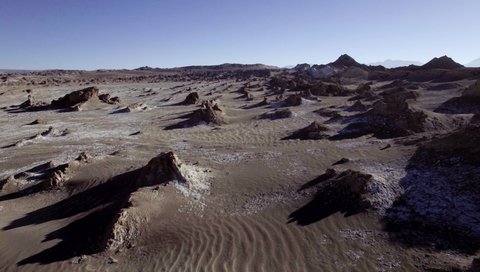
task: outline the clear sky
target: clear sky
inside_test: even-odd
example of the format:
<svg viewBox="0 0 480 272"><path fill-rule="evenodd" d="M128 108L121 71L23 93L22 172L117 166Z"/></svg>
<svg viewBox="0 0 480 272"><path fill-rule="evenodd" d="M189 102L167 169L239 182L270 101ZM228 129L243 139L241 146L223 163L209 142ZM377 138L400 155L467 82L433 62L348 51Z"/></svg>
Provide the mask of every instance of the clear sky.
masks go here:
<svg viewBox="0 0 480 272"><path fill-rule="evenodd" d="M474 0L334 0L195 0L29 0L0 0L0 68L27 69L63 68L68 69L133 68L146 65L154 67L170 67L201 64L240 63L262 63L280 66L293 65L299 63L327 63L336 59L340 54L347 53L360 62L366 63L388 59L414 60L424 62L436 56L448 55L461 63L466 63L480 57L480 0Z"/></svg>

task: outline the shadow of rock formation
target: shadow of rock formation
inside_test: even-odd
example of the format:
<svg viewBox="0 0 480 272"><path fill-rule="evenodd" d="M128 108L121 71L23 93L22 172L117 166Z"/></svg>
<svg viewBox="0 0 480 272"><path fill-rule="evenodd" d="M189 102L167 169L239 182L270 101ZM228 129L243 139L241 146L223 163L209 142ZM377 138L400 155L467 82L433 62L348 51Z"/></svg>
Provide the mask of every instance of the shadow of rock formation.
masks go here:
<svg viewBox="0 0 480 272"><path fill-rule="evenodd" d="M399 181L404 192L386 212L385 224L392 240L409 246L422 247L433 247L440 250L455 250L468 253L474 253L480 249L480 227L479 223L480 213L480 151L478 143L480 139L480 126L471 126L441 137L435 138L420 146L410 160L406 168L407 174Z"/></svg>
<svg viewBox="0 0 480 272"><path fill-rule="evenodd" d="M295 222L299 225L305 226L321 220L337 212L343 213L348 216L364 211L372 207L367 195L369 194L368 187L372 180L372 176L356 171L348 170L338 173L332 169L328 169L324 174L302 186L299 191L305 190L312 187L316 188L316 192L312 200L308 203L290 214L288 219L288 223Z"/></svg>

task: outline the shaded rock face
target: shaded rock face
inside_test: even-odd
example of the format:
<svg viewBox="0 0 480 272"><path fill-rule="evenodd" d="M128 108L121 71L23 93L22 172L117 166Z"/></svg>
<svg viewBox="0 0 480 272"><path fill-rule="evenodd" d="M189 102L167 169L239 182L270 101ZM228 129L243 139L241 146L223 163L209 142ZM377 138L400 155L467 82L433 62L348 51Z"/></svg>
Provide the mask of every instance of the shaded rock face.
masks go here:
<svg viewBox="0 0 480 272"><path fill-rule="evenodd" d="M357 100L353 105L348 108L349 111L362 111L362 112L367 110L367 106L362 103L361 101Z"/></svg>
<svg viewBox="0 0 480 272"><path fill-rule="evenodd" d="M360 94L370 91L371 91L372 87L371 89L372 82L368 82L360 84L359 84L355 90L355 93Z"/></svg>
<svg viewBox="0 0 480 272"><path fill-rule="evenodd" d="M289 139L314 140L326 138L329 136L324 134L325 131L329 131L327 127L315 121L308 126L295 132L291 135L289 136L284 138L284 140Z"/></svg>
<svg viewBox="0 0 480 272"><path fill-rule="evenodd" d="M191 105L196 104L199 100L199 94L196 92L190 92L185 99L181 104L184 105Z"/></svg>
<svg viewBox="0 0 480 272"><path fill-rule="evenodd" d="M301 105L302 101L302 97L301 96L297 94L295 94L288 96L284 101L285 105L290 106L297 106Z"/></svg>
<svg viewBox="0 0 480 272"><path fill-rule="evenodd" d="M180 171L181 163L178 159L173 152L163 152L150 160L147 165L142 168L138 177L137 182L138 186L148 186L161 184L176 180L183 183L186 183L186 179L182 175Z"/></svg>
<svg viewBox="0 0 480 272"><path fill-rule="evenodd" d="M89 87L84 89L72 92L58 99L52 101L51 103L51 107L57 109L73 108L73 107L77 106L86 102L90 99L96 97L98 97L99 93L99 89L96 87Z"/></svg>
<svg viewBox="0 0 480 272"><path fill-rule="evenodd" d="M333 169L328 169L325 173L317 178L303 185L298 191L307 190L311 188L316 188L316 193L313 199L307 204L289 215L289 222L296 222L300 225L306 225L314 223L337 212L341 212L347 215L352 215L375 207L376 204L372 201L371 195L374 194L374 190L371 186L374 182L371 175L356 171L351 170L347 170L339 173Z"/></svg>
<svg viewBox="0 0 480 272"><path fill-rule="evenodd" d="M480 125L480 114L476 114L471 118L470 123L472 125Z"/></svg>
<svg viewBox="0 0 480 272"><path fill-rule="evenodd" d="M435 111L440 113L459 114L464 114L469 113L480 114L480 79L468 87L464 89L461 96L452 98L441 104Z"/></svg>

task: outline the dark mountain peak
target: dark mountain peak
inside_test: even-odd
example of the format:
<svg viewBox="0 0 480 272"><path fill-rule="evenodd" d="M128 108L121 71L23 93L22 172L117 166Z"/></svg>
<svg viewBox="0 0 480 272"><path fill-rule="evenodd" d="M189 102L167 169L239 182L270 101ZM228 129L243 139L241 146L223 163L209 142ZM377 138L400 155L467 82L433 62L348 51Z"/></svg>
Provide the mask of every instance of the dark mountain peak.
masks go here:
<svg viewBox="0 0 480 272"><path fill-rule="evenodd" d="M431 60L422 66L421 67L425 69L452 69L463 68L464 66L456 62L451 58L445 55L441 57L436 57Z"/></svg>
<svg viewBox="0 0 480 272"><path fill-rule="evenodd" d="M360 64L354 59L348 55L346 54L342 54L337 60L332 63L331 64L331 65L338 66L345 66L347 67L354 66L358 67L363 65Z"/></svg>

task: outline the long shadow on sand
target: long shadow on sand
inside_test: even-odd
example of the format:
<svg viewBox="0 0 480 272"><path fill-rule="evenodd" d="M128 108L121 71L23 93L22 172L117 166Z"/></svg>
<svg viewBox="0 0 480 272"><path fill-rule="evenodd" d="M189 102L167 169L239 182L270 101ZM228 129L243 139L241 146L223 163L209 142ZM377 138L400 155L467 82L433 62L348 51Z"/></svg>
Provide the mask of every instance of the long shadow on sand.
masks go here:
<svg viewBox="0 0 480 272"><path fill-rule="evenodd" d="M109 231L114 223L121 209L127 207L130 194L137 189L136 181L140 170L138 169L117 176L104 183L86 190L54 204L29 213L23 217L13 221L2 230L6 231L30 225L40 224L51 221L76 216L80 218L64 227L46 235L44 241L49 241L55 239L62 239L58 244L39 253L22 260L17 263L19 266L32 263L37 263L46 264L59 261L63 261L73 257L85 254L91 254L98 253L106 248L109 237ZM81 218L82 213L89 213Z"/></svg>
<svg viewBox="0 0 480 272"><path fill-rule="evenodd" d="M347 217L363 211L356 205L352 205L356 201L350 197L338 192L338 189L329 184L331 178L335 176L335 172L331 172L327 170L327 172L301 186L298 191L302 191L313 187L317 187L317 191L312 200L302 207L291 213L288 218L288 223L296 222L299 225L304 226L315 223L330 216L338 212L342 213Z"/></svg>

